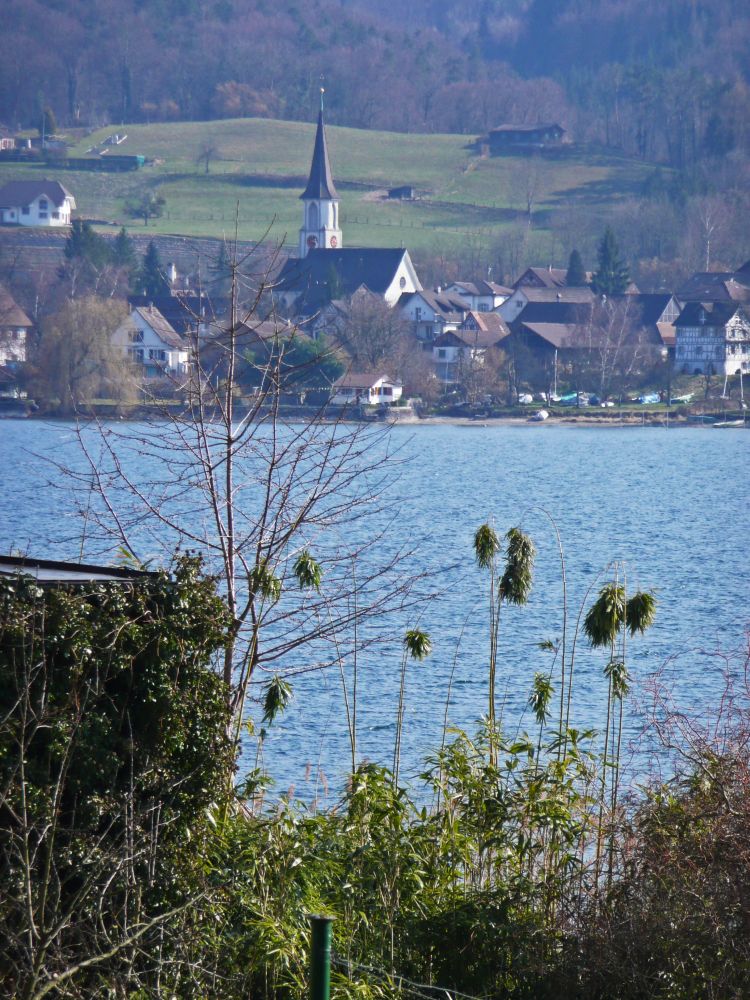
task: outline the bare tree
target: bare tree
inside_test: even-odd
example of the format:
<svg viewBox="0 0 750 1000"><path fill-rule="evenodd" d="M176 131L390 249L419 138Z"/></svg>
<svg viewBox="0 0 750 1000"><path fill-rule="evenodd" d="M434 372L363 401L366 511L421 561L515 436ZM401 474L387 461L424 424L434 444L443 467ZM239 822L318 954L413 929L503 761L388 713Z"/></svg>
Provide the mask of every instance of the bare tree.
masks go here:
<svg viewBox="0 0 750 1000"><path fill-rule="evenodd" d="M217 145L214 140L210 138L205 138L200 145L196 157L196 164L199 168L203 164L205 174L210 173L210 163L219 156L219 150Z"/></svg>
<svg viewBox="0 0 750 1000"><path fill-rule="evenodd" d="M335 340L348 356L354 369L360 371L371 371L382 365L398 366L404 351L409 333L409 326L400 313L375 294L363 290L354 294L346 304L344 315L335 325L331 332ZM394 370L393 375L399 374Z"/></svg>
<svg viewBox="0 0 750 1000"><path fill-rule="evenodd" d="M79 427L79 441L87 466L72 476L86 495L82 508L89 544L122 545L141 562L179 545L203 552L210 569L218 574L230 614L222 669L239 733L249 682L260 674L288 675L344 661L354 647L380 641L389 615L414 601L416 580L398 569L406 553L383 543L391 523L385 498L392 484L391 448L387 429L312 419L300 424L283 413L285 393L298 377L285 360L299 332L276 315L269 276L274 267L256 251L240 258L234 245L228 255L232 291L229 317L206 338L198 338L198 323L191 336L192 376L183 410L162 412L163 422L144 425ZM266 348L258 365L252 394L240 400L238 374L261 335ZM357 626L369 621L367 634Z"/></svg>

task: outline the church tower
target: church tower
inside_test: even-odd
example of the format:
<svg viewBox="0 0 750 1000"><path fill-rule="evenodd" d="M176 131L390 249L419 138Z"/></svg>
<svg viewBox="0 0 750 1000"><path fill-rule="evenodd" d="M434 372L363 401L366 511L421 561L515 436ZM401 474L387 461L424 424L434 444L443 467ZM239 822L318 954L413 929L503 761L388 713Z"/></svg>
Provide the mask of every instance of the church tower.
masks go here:
<svg viewBox="0 0 750 1000"><path fill-rule="evenodd" d="M321 92L321 102L311 168L306 189L300 197L303 202L303 224L299 232L299 259L304 258L310 249L319 248L334 249L342 247L342 235L339 225L339 199L333 181L327 147L323 117L323 101Z"/></svg>

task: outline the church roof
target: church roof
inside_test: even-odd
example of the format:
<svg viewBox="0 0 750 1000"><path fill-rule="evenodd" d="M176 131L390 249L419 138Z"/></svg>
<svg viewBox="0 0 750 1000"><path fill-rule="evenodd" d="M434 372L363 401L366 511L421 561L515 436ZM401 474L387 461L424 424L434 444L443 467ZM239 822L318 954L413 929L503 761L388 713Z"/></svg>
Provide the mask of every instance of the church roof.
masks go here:
<svg viewBox="0 0 750 1000"><path fill-rule="evenodd" d="M332 299L348 297L363 285L374 294L384 295L394 281L399 267L407 251L403 249L375 248L313 248L304 259L290 258L280 272L276 287L277 292L296 292L303 296L302 302L308 307L316 308Z"/></svg>
<svg viewBox="0 0 750 1000"><path fill-rule="evenodd" d="M322 107L319 114L314 148L309 178L301 199L339 199L334 185L328 153L323 117Z"/></svg>

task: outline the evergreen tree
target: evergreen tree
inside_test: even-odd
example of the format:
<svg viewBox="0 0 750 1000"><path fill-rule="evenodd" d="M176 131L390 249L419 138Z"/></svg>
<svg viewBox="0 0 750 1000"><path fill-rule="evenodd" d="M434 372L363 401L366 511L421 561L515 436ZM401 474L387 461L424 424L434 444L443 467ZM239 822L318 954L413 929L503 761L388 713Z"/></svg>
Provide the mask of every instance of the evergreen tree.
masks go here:
<svg viewBox="0 0 750 1000"><path fill-rule="evenodd" d="M70 232L65 243L64 256L67 261L83 260L97 270L110 262L111 257L110 250L106 240L96 232L88 221L76 219L72 221Z"/></svg>
<svg viewBox="0 0 750 1000"><path fill-rule="evenodd" d="M143 258L137 280L138 291L142 294L154 298L168 293L170 287L157 249L153 241L151 241Z"/></svg>
<svg viewBox="0 0 750 1000"><path fill-rule="evenodd" d="M132 240L127 233L123 226L115 238L112 242L111 251L111 258L114 265L131 271L135 267L136 261L136 255L134 245Z"/></svg>
<svg viewBox="0 0 750 1000"><path fill-rule="evenodd" d="M606 295L619 295L624 293L630 281L628 267L622 259L614 234L611 228L607 225L598 250L598 266L592 280L592 288L596 293Z"/></svg>
<svg viewBox="0 0 750 1000"><path fill-rule="evenodd" d="M588 284L585 270L580 253L577 249L573 249L570 255L566 275L566 285L570 287L581 287Z"/></svg>

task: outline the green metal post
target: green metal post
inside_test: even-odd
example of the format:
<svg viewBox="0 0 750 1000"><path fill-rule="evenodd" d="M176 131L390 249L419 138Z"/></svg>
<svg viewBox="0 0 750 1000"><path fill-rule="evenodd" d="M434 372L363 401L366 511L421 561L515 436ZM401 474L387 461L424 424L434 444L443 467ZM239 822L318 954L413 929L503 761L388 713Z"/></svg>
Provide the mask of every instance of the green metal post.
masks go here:
<svg viewBox="0 0 750 1000"><path fill-rule="evenodd" d="M310 976L311 980L310 993L310 1000L329 1000L330 992L330 966L332 931L332 917L317 915L311 915L311 953Z"/></svg>

